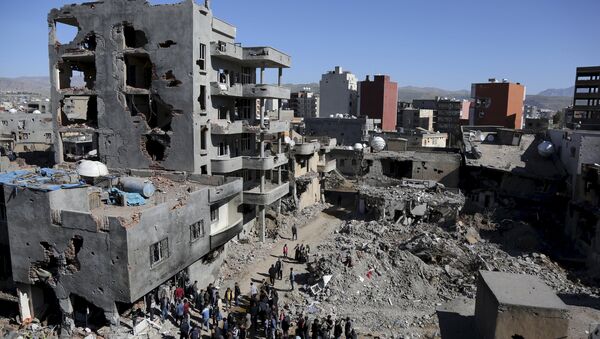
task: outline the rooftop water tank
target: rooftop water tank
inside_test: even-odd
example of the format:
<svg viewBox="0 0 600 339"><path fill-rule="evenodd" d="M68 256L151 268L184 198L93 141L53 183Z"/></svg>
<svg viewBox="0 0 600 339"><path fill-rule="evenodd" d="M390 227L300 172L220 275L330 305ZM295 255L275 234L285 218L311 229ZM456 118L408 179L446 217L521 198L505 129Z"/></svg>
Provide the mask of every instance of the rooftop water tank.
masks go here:
<svg viewBox="0 0 600 339"><path fill-rule="evenodd" d="M363 145L360 143L355 143L353 147L354 150L361 150L363 149Z"/></svg>
<svg viewBox="0 0 600 339"><path fill-rule="evenodd" d="M39 110L35 110L31 113L36 114L41 114L41 111Z"/></svg>
<svg viewBox="0 0 600 339"><path fill-rule="evenodd" d="M386 144L385 140L381 137L376 136L370 142L372 150L376 152L379 152L385 149Z"/></svg>
<svg viewBox="0 0 600 339"><path fill-rule="evenodd" d="M144 178L130 177L122 177L119 181L123 191L131 193L138 193L146 198L150 198L155 192L155 186L151 181Z"/></svg>
<svg viewBox="0 0 600 339"><path fill-rule="evenodd" d="M16 114L17 112L17 110L13 108L11 109L9 109L9 113L12 114Z"/></svg>
<svg viewBox="0 0 600 339"><path fill-rule="evenodd" d="M554 152L554 148L553 144L549 141L544 141L538 145L537 150L538 148L538 153L543 157L550 157Z"/></svg>
<svg viewBox="0 0 600 339"><path fill-rule="evenodd" d="M108 170L105 164L97 161L83 160L79 162L79 163L76 169L77 173L82 176L87 177L96 177L105 176L109 174Z"/></svg>

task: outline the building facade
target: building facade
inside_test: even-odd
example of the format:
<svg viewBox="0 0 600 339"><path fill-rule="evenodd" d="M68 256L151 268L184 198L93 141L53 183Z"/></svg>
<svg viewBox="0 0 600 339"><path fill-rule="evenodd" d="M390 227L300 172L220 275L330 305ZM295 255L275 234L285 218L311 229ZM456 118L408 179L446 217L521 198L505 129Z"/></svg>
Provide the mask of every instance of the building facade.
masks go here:
<svg viewBox="0 0 600 339"><path fill-rule="evenodd" d="M352 146L356 143L361 143L369 141L369 132L380 129L380 120L376 119L369 119L365 117L357 118L308 118L304 120L305 128L305 134L307 138L318 137L328 137L336 139L338 145Z"/></svg>
<svg viewBox="0 0 600 339"><path fill-rule="evenodd" d="M566 121L567 127L590 130L600 130L600 65L593 67L578 67L576 72L575 89L572 109L567 110Z"/></svg>
<svg viewBox="0 0 600 339"><path fill-rule="evenodd" d="M501 81L491 78L488 83L478 83L472 84L471 91L471 96L474 101L473 108L473 119L474 125L485 125L502 126L506 128L521 129L523 125L523 119L524 103L526 91L525 86L519 83L512 83L505 79Z"/></svg>
<svg viewBox="0 0 600 339"><path fill-rule="evenodd" d="M301 91L291 93L290 99L288 103L289 109L293 110L296 117L309 118L319 117L320 96L309 89L306 89Z"/></svg>
<svg viewBox="0 0 600 339"><path fill-rule="evenodd" d="M421 128L428 131L434 131L433 122L434 111L431 109L422 109L410 107L399 107L397 115L397 130L412 131Z"/></svg>
<svg viewBox="0 0 600 339"><path fill-rule="evenodd" d="M355 75L348 71L344 71L341 66L336 66L333 71L330 71L322 75L320 82L320 96L319 111L320 117L328 117L332 115L340 114L357 115L358 111L358 83Z"/></svg>
<svg viewBox="0 0 600 339"><path fill-rule="evenodd" d="M375 75L372 81L368 75L365 81L359 82L359 89L360 115L373 119L380 119L382 122L382 129L385 131L396 131L398 92L398 84L391 81L389 75Z"/></svg>

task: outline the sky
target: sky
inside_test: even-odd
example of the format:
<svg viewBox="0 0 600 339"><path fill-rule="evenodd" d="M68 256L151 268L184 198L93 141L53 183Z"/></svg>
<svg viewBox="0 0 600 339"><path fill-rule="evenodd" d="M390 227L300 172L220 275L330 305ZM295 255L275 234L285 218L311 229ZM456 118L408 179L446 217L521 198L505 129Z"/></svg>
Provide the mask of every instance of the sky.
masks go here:
<svg viewBox="0 0 600 339"><path fill-rule="evenodd" d="M484 82L491 77L507 79L525 84L530 95L548 88L565 88L573 85L576 66L600 65L600 45L597 15L600 11L599 0L307 0L211 0L214 15L236 26L238 34L237 41L247 46L268 45L292 55L292 68L284 71L284 83L301 83L318 82L322 74L338 65L356 74L361 81L367 74L388 74L401 86L439 87L450 90L469 89L472 82ZM48 74L46 13L52 8L75 2L75 0L0 0L0 39L3 48L0 54L0 77L43 76ZM179 2L171 0L149 0L154 4Z"/></svg>

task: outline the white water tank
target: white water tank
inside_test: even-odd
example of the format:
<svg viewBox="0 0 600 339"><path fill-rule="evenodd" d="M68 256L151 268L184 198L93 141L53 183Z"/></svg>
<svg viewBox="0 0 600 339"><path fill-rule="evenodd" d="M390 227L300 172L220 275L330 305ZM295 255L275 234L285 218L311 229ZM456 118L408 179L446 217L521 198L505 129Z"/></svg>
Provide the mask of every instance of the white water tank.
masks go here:
<svg viewBox="0 0 600 339"><path fill-rule="evenodd" d="M538 145L537 150L538 148L538 153L543 157L549 157L553 154L555 150L553 144L549 141L544 141Z"/></svg>
<svg viewBox="0 0 600 339"><path fill-rule="evenodd" d="M376 152L379 152L385 149L386 144L385 140L381 137L377 137L379 136L372 138L371 142L370 142L372 150Z"/></svg>
<svg viewBox="0 0 600 339"><path fill-rule="evenodd" d="M360 143L355 143L353 147L354 150L361 150L363 149L363 145Z"/></svg>
<svg viewBox="0 0 600 339"><path fill-rule="evenodd" d="M82 176L89 177L96 177L105 176L109 174L108 170L105 164L97 161L81 160L78 165L76 169L78 174Z"/></svg>
<svg viewBox="0 0 600 339"><path fill-rule="evenodd" d="M41 114L41 111L39 110L35 110L31 113L34 114Z"/></svg>
<svg viewBox="0 0 600 339"><path fill-rule="evenodd" d="M17 109L11 108L13 109L9 109L9 113L12 114L16 114L17 113Z"/></svg>

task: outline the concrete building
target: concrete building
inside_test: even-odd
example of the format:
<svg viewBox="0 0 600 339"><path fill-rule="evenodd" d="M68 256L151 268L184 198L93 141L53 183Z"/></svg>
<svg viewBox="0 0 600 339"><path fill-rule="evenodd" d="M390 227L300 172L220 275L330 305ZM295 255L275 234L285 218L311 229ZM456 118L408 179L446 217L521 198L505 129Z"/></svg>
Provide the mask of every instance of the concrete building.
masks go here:
<svg viewBox="0 0 600 339"><path fill-rule="evenodd" d="M392 151L400 151L417 150L421 148L446 148L448 136L447 133L427 133L423 131L410 134L399 134L398 137L391 137L386 139L387 150Z"/></svg>
<svg viewBox="0 0 600 339"><path fill-rule="evenodd" d="M491 78L488 83L478 83L472 84L471 91L471 96L474 101L472 109L473 120L474 125L491 125L514 129L521 129L523 125L523 119L524 103L526 92L525 86L519 83L512 83L505 79L501 81Z"/></svg>
<svg viewBox="0 0 600 339"><path fill-rule="evenodd" d="M505 273L505 272L480 271L477 283L477 290L475 310L475 322L480 338L485 339L518 338L567 338L569 333L569 307L556 295L554 291L538 278L530 275Z"/></svg>
<svg viewBox="0 0 600 339"><path fill-rule="evenodd" d="M539 117L541 118L525 118L525 123L523 129L529 131L536 133L543 132L547 131L548 130L550 126L550 122L548 118L543 118Z"/></svg>
<svg viewBox="0 0 600 339"><path fill-rule="evenodd" d="M342 67L336 66L333 71L330 71L322 75L320 82L320 96L319 111L320 117L329 117L330 115L345 114L356 116L358 112L358 83L355 75L348 71L343 71Z"/></svg>
<svg viewBox="0 0 600 339"><path fill-rule="evenodd" d="M460 130L461 120L469 119L469 101L451 98L436 97L435 99L417 99L413 100L412 106L419 109L426 109L433 110L433 131L447 133L449 137L449 146L456 146L457 142L460 138Z"/></svg>
<svg viewBox="0 0 600 339"><path fill-rule="evenodd" d="M242 179L155 171L150 170L114 172L107 176L94 179L81 177L76 171L65 170L38 169L17 171L0 176L0 196L3 207L2 234L6 234L8 242L3 244L1 253L9 258L11 264L9 274L19 294L24 293L30 301L26 306L31 317L42 316L45 308L64 316L63 330L70 331L76 313L84 312L89 307L91 317L100 314L113 324L117 323L119 316L117 305L133 303L183 270L186 276L203 283L209 283L213 274L201 259L222 251L223 245L241 231L242 217L237 207L241 204ZM147 197L133 192L124 184L133 180L147 185L150 181L157 192ZM93 180L97 184L83 184L81 180Z"/></svg>
<svg viewBox="0 0 600 339"><path fill-rule="evenodd" d="M428 131L434 131L433 123L434 121L434 109L422 109L411 107L400 107L399 105L397 113L397 127L396 125L398 131L412 131L418 128L424 129Z"/></svg>
<svg viewBox="0 0 600 339"><path fill-rule="evenodd" d="M289 99L289 91L281 87L282 69L290 66L290 56L269 47L242 47L235 42L236 28L214 17L207 1L202 5L190 0L168 5L152 5L144 0L114 0L67 6L53 10L48 14L50 71L55 155L61 169L34 169L0 175L2 212L0 225L3 287L8 286L28 307L27 318L39 316L43 305L61 312L64 329L68 332L82 311L98 313L113 324L119 320L118 306L131 304L175 277L188 278L206 286L218 272L225 244L259 216L263 237L265 209L290 191L283 168L288 166L287 146L282 143L290 125L265 108L265 99ZM73 170L75 159L100 159L108 168L105 173L89 176ZM76 26L78 32L73 41L62 45L56 39L61 25ZM265 69L276 69L279 83L273 85L263 83ZM72 81L82 72L83 84ZM154 187L154 194L146 193L147 184Z"/></svg>
<svg viewBox="0 0 600 339"><path fill-rule="evenodd" d="M89 6L85 4L52 11L48 17L50 28L49 42L53 113L59 133L56 139L57 161L67 160L64 142L74 133L93 135L95 155L110 168L154 168L202 174L220 174L230 177L244 177L245 221L253 221L257 210L259 215L264 216L264 208L274 203L287 193L288 183L281 180L283 167L288 161L281 145L285 133L289 132L289 123L270 119L267 102L271 102L271 111L280 112L281 99L289 99L290 91L281 86L282 70L292 64L289 56L271 47L244 47L235 42L236 28L213 16L208 4L200 5L192 0L170 5L151 5L142 0L127 1L117 0ZM76 26L79 30L73 42L57 46L56 28L58 23ZM84 72L84 87L73 87L70 80L76 71ZM265 84L266 69L275 70L278 84ZM266 171L278 173L266 180ZM179 24L173 29L174 17Z"/></svg>
<svg viewBox="0 0 600 339"><path fill-rule="evenodd" d="M600 217L598 213L600 206L600 186L598 178L600 159L600 131L572 130L549 130L548 135L554 147L557 156L568 174L567 195L569 199L567 205L565 225L565 233L573 243L574 247L585 256L591 273L595 276L600 276L599 266L600 262Z"/></svg>
<svg viewBox="0 0 600 339"><path fill-rule="evenodd" d="M358 118L308 118L304 119L305 127L305 134L307 138L318 137L330 137L336 139L338 145L352 146L356 143L368 142L369 138L369 132L373 131L380 130L380 120L376 119L370 119L366 117L360 117Z"/></svg>
<svg viewBox="0 0 600 339"><path fill-rule="evenodd" d="M359 83L359 100L360 104L359 113L362 116L366 116L372 119L380 119L382 122L382 129L385 131L396 131L397 113L398 91L398 84L391 81L389 75L375 75L372 81L367 75L366 80Z"/></svg>
<svg viewBox="0 0 600 339"><path fill-rule="evenodd" d="M5 112L0 113L0 145L7 151L11 151L16 153L43 152L51 151L53 146L54 138L52 119L52 114L46 114L18 113L12 114Z"/></svg>
<svg viewBox="0 0 600 339"><path fill-rule="evenodd" d="M573 107L567 111L566 122L568 128L574 128L590 130L600 130L600 65L593 67L578 67L576 73L575 88L573 102Z"/></svg>
<svg viewBox="0 0 600 339"><path fill-rule="evenodd" d="M309 118L319 117L320 96L316 94L309 89L305 89L298 92L293 92L288 103L289 109L293 110L296 117Z"/></svg>

